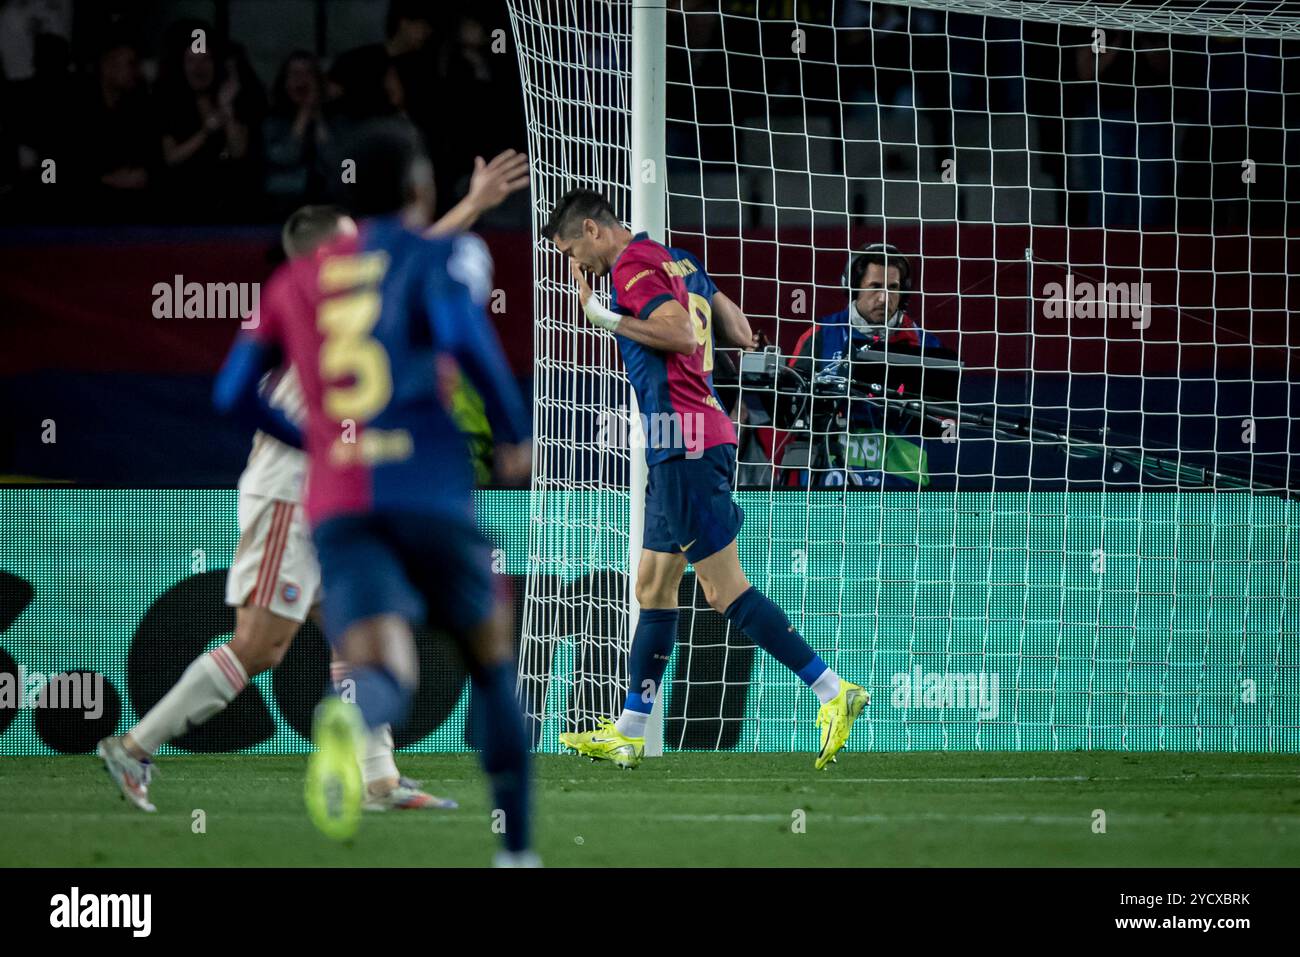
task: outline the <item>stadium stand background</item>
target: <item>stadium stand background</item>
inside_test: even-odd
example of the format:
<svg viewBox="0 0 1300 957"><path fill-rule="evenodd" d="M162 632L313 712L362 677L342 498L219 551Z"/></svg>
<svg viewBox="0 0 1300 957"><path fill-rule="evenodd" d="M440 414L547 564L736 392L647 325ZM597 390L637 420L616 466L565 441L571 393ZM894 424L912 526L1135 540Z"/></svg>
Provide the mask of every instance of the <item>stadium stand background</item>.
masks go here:
<svg viewBox="0 0 1300 957"><path fill-rule="evenodd" d="M1251 387L1285 388L1275 370L1286 350L1250 349L1246 329L1285 342L1284 262L1283 198L1258 183L1246 200L1234 176L1214 175L1234 137L1231 120L1205 137L1207 115L1283 129L1273 58L1250 56L1252 40L1209 56L1185 38L1111 37L1120 54L1107 69L1136 76L1142 97L1091 98L1086 31L913 10L889 4L837 4L839 103L804 96L780 57L722 56L722 16L670 16L669 127L670 240L697 251L722 285L787 352L801 332L800 319L780 312L793 287L773 275L815 276L807 319L843 308L837 282L846 245L884 234L913 256L918 278L912 311L975 369L963 382L963 402L1057 411L1082 428L1104 406L1110 428L1140 436L1147 447L1177 448L1189 416L1230 416L1248 408ZM0 473L88 485L223 487L232 484L246 457L247 436L209 410L207 387L235 327L230 320L157 320L149 312L151 289L159 281L258 281L278 260L276 229L287 208L320 195L320 157L308 151L296 166L275 149L297 117L281 77L290 67L316 74L323 104L313 122L336 128L382 112L406 115L434 147L443 209L462 194L473 156L525 144L517 65L504 2L188 0L184 3L9 0L0 5L0 199L1 397L11 413L0 427ZM1072 261L1106 262L1109 282L1142 268L1158 303L1204 301L1211 282L1217 309L1179 311L1178 342L1125 351L1123 321L1069 347L1073 385L1066 396L1064 339L1042 337L1029 370L1024 223L1029 221L1039 256L1068 247ZM184 172L163 162L162 134L184 136L196 120L181 52L197 27L211 39L214 97L226 95L250 134L243 158L196 157L211 166ZM517 375L528 383L532 349L531 275L512 266L528 262L528 199L520 194L482 222L507 308L495 320ZM1108 136L1107 116L1163 131L1135 182L1158 195L1178 176L1177 200L1136 204L1101 205L1075 186L1099 175L1088 130ZM955 482L1086 480L1061 455L1042 450L1026 469L1027 447L976 441L931 469ZM770 23L729 18L726 50L789 50L788 6L762 1ZM1141 354L1151 373L1183 375L1178 407L1136 379L1106 379L1123 357ZM1140 159L1107 142L1108 176L1132 173ZM1255 456L1284 455L1286 436L1261 433ZM1212 275L1223 262L1252 262L1263 277ZM963 168L959 190L942 183L943 161L954 156ZM829 19L829 3L798 4L806 23ZM39 424L56 420L64 442L43 444ZM58 186L41 183L41 160L57 161ZM809 44L824 44L831 27L809 26ZM1096 400L1107 388L1134 391L1132 399ZM1050 268L1034 276L1035 285L1059 279ZM709 6L682 0L690 14Z"/></svg>

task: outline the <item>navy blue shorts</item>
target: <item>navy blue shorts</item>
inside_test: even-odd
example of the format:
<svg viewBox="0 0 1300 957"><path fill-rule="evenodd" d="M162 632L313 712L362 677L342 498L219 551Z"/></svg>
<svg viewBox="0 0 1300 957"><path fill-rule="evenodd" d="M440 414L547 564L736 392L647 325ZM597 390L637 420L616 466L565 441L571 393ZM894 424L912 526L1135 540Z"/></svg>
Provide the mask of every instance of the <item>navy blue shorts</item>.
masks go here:
<svg viewBox="0 0 1300 957"><path fill-rule="evenodd" d="M723 549L735 539L743 523L744 512L733 500L732 483L735 467L736 446L728 444L710 447L699 458L679 457L649 467L646 497L643 547L652 551L686 555L689 562L697 562Z"/></svg>
<svg viewBox="0 0 1300 957"><path fill-rule="evenodd" d="M380 614L398 614L415 624L425 622L458 638L480 625L492 612L494 592L490 547L470 518L463 516L448 517L414 513L379 513L360 515L341 515L324 521L312 532L324 581L323 613L326 635L336 645L346 630L357 622Z"/></svg>

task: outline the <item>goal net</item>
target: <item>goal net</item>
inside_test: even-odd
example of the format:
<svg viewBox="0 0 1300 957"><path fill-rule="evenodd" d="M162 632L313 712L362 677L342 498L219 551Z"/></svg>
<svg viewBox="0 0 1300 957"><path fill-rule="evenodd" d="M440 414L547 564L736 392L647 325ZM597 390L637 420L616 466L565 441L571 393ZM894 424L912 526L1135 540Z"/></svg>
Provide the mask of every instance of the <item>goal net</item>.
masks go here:
<svg viewBox="0 0 1300 957"><path fill-rule="evenodd" d="M739 427L738 498L747 516L738 544L743 568L837 672L870 688L874 699L848 749L1043 749L1300 750L1300 546L1294 418L1300 282L1293 281L1300 220L1300 19L1277 3L759 2L700 0L510 0L526 101L534 199L535 459L519 689L539 749L622 708L634 606L628 573L638 549L643 453L628 430L610 427L635 409L613 338L583 322L565 265L539 232L557 198L575 185L602 190L634 228L663 217L660 241L692 251L771 345L746 359L718 344L715 382ZM687 570L678 643L661 695L665 749L817 750L815 696L708 607ZM662 91L664 157L633 143L648 87ZM658 17L667 42L637 46L638 32ZM898 300L874 289L899 279Z"/></svg>

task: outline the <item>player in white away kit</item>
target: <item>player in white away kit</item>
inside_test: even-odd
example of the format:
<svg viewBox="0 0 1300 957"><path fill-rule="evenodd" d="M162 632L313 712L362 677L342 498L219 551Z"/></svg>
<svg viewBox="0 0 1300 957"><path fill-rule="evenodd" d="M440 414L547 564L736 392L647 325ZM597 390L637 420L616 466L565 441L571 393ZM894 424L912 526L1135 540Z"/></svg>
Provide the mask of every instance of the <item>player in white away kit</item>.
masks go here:
<svg viewBox="0 0 1300 957"><path fill-rule="evenodd" d="M100 740L97 751L125 798L143 811L154 812L148 791L152 773L152 757L162 744L203 723L228 705L256 675L279 664L295 634L321 601L321 573L301 503L307 463L306 454L259 430L238 487L239 540L227 579L226 602L237 609L234 639L193 661L173 688L126 735ZM391 729L384 725L370 734L361 760L367 810L456 808L456 802L426 794L417 783L401 777L394 762ZM482 214L528 183L527 157L508 150L487 163L477 160L468 196L429 230L437 235L466 230ZM336 235L356 232L356 222L334 207L317 206L300 208L285 225L283 243L289 257L313 255L316 248ZM297 425L304 420L304 402L294 369L288 368L273 385L267 403ZM336 688L347 679L347 663L333 660L330 673Z"/></svg>

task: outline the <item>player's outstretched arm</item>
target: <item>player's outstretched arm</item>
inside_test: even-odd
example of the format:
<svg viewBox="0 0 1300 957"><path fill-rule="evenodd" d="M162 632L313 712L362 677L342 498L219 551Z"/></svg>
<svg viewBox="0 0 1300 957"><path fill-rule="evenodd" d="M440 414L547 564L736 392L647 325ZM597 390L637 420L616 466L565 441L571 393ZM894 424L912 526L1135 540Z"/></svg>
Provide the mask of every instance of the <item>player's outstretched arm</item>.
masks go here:
<svg viewBox="0 0 1300 957"><path fill-rule="evenodd" d="M595 296L581 269L574 260L570 258L570 271L578 285L580 300L588 320L595 325L657 350L693 355L698 347L694 324L686 310L675 300L665 301L643 318L621 316L604 307Z"/></svg>
<svg viewBox="0 0 1300 957"><path fill-rule="evenodd" d="M529 184L529 173L527 155L508 149L487 162L477 156L467 196L430 227L426 236L442 236L470 229L481 215L499 205L511 194Z"/></svg>
<svg viewBox="0 0 1300 957"><path fill-rule="evenodd" d="M712 297L711 302L716 331L721 333L723 339L732 345L738 346L744 350L753 350L758 348L757 334L753 331L747 318L739 306L721 291L716 291Z"/></svg>

